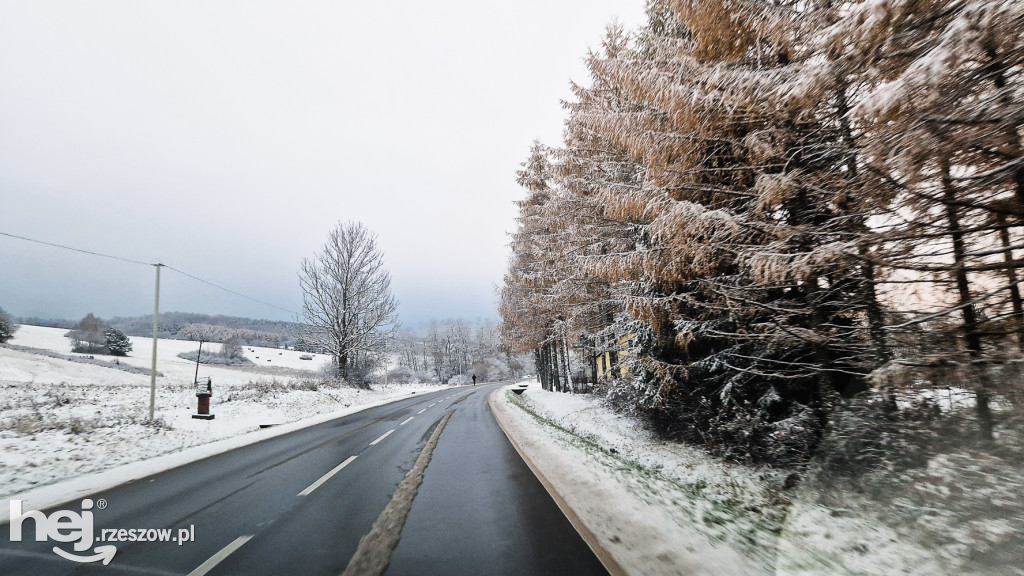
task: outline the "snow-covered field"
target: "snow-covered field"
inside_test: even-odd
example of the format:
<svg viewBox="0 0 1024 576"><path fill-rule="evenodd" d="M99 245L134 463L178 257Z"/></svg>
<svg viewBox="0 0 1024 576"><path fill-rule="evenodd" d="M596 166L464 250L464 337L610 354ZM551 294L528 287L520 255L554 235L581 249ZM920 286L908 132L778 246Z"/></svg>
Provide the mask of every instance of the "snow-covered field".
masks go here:
<svg viewBox="0 0 1024 576"><path fill-rule="evenodd" d="M786 483L788 474L765 468L728 464L692 446L660 441L637 420L612 411L599 397L546 392L533 382L521 397L504 392L500 399L520 414L515 433L518 441L549 450L548 464L536 463L582 509L577 512L594 532L608 537L603 546L623 557L627 574L684 573L812 575L821 574L979 574L1024 574L1024 492L1017 458L954 446L929 457L926 466L885 474L881 480L864 477L858 487L844 484L809 467L802 482ZM1004 448L1013 452L1011 438L1003 437ZM672 568L653 562L651 558L665 558ZM622 532L647 536L630 538Z"/></svg>
<svg viewBox="0 0 1024 576"><path fill-rule="evenodd" d="M246 384L250 379L277 374L290 374L285 369L309 371L319 371L329 362L329 356L289 350L248 346L243 346L244 355L255 364L248 367L200 366L199 375L212 377L214 384ZM157 345L158 370L170 380L192 382L195 375L195 363L178 357L179 353L198 350L198 342L179 340L159 339ZM68 330L24 325L20 327L8 344L54 351L71 355L71 341L64 336ZM118 360L123 363L148 370L152 361L152 338L131 336L133 351L128 357L120 358L101 356L96 358L110 361ZM37 379L48 382L57 381L67 376L63 373L49 374L44 372L36 375ZM203 343L204 351L219 351L220 344ZM7 364L0 366L0 379L6 378L4 370ZM303 355L313 356L313 360L300 360ZM87 356L82 353L75 356Z"/></svg>
<svg viewBox="0 0 1024 576"><path fill-rule="evenodd" d="M192 384L196 365L176 357L179 352L196 350L196 342L158 340L158 369L155 420L148 422L150 375L75 362L0 346L0 497L68 478L258 430L260 425L284 423L360 405L365 405L438 388L434 385L407 385L377 386L371 391L321 385L316 372L328 358L317 355L313 361L299 360L300 352L246 346L245 353L258 365L247 367L200 366L199 375L212 377L214 394L210 403L215 420L193 420L197 402ZM22 326L9 344L70 354L70 343L62 329ZM148 368L151 361L152 339L132 337L134 352L121 363ZM115 358L96 356L107 362Z"/></svg>

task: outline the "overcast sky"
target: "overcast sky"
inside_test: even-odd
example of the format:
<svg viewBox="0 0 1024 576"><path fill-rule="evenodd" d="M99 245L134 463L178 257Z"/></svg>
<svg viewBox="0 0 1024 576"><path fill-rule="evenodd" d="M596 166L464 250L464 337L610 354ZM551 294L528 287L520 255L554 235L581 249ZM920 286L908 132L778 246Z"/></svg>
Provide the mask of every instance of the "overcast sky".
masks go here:
<svg viewBox="0 0 1024 576"><path fill-rule="evenodd" d="M599 47L604 27L615 18L630 27L642 21L642 0L531 0L511 2L460 0L369 2L329 1L61 2L0 0L0 231L148 262L159 261L288 310L302 310L297 271L301 260L314 254L338 220L359 220L379 235L405 322L413 325L431 318L496 317L495 295L507 258L507 235L514 227L515 173L533 139L559 143L570 80L587 81L583 58L588 47ZM144 314L152 311L154 268L77 254L0 237L0 306L16 315L67 318ZM235 297L164 270L160 309L292 320L293 314Z"/></svg>

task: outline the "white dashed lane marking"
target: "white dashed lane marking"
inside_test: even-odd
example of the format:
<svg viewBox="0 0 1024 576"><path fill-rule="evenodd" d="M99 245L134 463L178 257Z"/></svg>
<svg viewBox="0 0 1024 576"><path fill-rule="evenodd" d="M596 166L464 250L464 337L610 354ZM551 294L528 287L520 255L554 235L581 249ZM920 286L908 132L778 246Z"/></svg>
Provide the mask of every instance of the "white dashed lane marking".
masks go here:
<svg viewBox="0 0 1024 576"><path fill-rule="evenodd" d="M357 456L351 456L334 468L297 495L300 496L305 496L311 493L318 488L354 460L355 460Z"/></svg>
<svg viewBox="0 0 1024 576"><path fill-rule="evenodd" d="M399 426L405 425L405 424L414 419L413 415L399 424Z"/></svg>
<svg viewBox="0 0 1024 576"><path fill-rule="evenodd" d="M394 432L394 429L392 429L382 435L372 442L371 441L370 446L373 446L384 440L387 437Z"/></svg>
<svg viewBox="0 0 1024 576"><path fill-rule="evenodd" d="M231 554L251 539L254 535L245 535L239 537L222 549L209 559L187 575L189 576L203 576L210 571Z"/></svg>

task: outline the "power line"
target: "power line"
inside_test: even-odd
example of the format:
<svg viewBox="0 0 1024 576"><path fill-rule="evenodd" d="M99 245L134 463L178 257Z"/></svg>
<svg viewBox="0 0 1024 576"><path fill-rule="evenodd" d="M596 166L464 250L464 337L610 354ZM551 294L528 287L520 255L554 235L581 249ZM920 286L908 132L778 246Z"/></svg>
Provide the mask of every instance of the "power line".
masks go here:
<svg viewBox="0 0 1024 576"><path fill-rule="evenodd" d="M163 265L164 267L197 281L208 285L234 295L278 310L298 315L298 313L288 309L277 306L218 285L180 270L168 265Z"/></svg>
<svg viewBox="0 0 1024 576"><path fill-rule="evenodd" d="M34 239L8 233L0 232L0 235L18 239L39 244L68 250L81 253L122 261L130 263L149 266L154 264L112 255L105 254L58 244Z"/></svg>
<svg viewBox="0 0 1024 576"><path fill-rule="evenodd" d="M21 236L0 231L0 235L34 243L63 249L75 252L112 259L134 264L149 266L161 266L184 276L228 293L257 303L266 306L292 314L299 315L297 312L257 299L236 291L229 289L166 264L145 262L128 258L86 250L64 245Z"/></svg>

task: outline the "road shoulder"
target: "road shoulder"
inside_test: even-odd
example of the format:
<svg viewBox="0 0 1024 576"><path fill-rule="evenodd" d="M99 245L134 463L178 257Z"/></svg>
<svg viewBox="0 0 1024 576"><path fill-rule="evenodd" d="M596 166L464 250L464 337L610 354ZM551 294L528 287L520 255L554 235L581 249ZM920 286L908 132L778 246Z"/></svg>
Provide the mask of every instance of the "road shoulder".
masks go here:
<svg viewBox="0 0 1024 576"><path fill-rule="evenodd" d="M659 506L648 502L627 485L606 459L599 458L576 443L568 432L544 423L510 401L508 388L500 388L490 395L489 402L494 416L514 446L612 574L665 575L682 573L695 575L758 574L764 571L727 546L718 545L696 531L680 525Z"/></svg>

